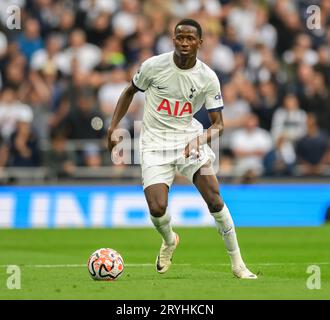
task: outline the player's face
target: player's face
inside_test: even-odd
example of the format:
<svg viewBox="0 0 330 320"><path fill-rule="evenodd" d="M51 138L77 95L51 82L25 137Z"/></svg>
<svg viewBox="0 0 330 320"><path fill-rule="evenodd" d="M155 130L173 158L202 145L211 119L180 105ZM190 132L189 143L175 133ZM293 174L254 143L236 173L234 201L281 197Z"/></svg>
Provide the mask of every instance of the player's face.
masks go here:
<svg viewBox="0 0 330 320"><path fill-rule="evenodd" d="M183 25L177 27L173 41L175 47L175 51L179 56L186 57L192 57L197 55L197 52L200 47L202 43L202 39L199 38L196 28L192 26Z"/></svg>

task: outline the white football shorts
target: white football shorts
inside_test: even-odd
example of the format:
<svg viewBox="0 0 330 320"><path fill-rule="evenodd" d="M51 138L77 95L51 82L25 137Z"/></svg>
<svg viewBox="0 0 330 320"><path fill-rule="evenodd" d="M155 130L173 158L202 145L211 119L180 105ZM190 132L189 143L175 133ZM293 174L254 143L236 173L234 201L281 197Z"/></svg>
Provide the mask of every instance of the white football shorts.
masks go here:
<svg viewBox="0 0 330 320"><path fill-rule="evenodd" d="M183 153L182 155L183 150L178 150L178 152L171 153L178 156L164 156L164 151L145 151L140 154L142 174L142 184L144 189L153 184L164 183L170 188L175 177L177 171L187 178L191 182L193 182L193 177L197 170L199 169L208 162L213 163L215 159L215 155L211 148L206 144L200 148L200 154L199 158L192 158L194 157L184 158ZM202 172L202 174L215 174L211 164L210 168Z"/></svg>

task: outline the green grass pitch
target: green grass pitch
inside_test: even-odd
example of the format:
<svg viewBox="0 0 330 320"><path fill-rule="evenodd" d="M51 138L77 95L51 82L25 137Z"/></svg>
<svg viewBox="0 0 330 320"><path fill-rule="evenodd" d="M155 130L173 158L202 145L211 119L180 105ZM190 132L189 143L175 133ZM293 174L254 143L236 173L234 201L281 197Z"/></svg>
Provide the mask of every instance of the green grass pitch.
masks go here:
<svg viewBox="0 0 330 320"><path fill-rule="evenodd" d="M233 277L229 265L229 259L225 251L223 242L214 228L174 228L180 235L180 244L175 253L171 269L164 275L157 274L153 265L160 245L160 237L156 231L150 228L144 229L110 229L0 230L0 299L108 299L119 300L142 299L319 299L330 299L330 224L321 227L309 228L236 228L243 257L252 271L259 273L259 280L241 280ZM125 260L125 271L121 278L114 282L93 281L88 274L86 263L89 256L93 251L102 247L111 247L120 252ZM7 265L17 265L21 267L21 290L7 289ZM307 269L311 264L320 266L321 273L321 289L308 289L306 283L311 274L307 273Z"/></svg>

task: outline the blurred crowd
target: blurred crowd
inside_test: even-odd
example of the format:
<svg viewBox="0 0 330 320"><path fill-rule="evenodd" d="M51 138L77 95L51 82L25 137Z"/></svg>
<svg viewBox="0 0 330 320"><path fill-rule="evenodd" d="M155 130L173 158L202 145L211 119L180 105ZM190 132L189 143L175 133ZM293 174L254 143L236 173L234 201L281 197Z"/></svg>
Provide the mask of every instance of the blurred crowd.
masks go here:
<svg viewBox="0 0 330 320"><path fill-rule="evenodd" d="M59 177L70 176L76 167L85 166L96 168L111 163L106 152L105 135L119 96L140 64L149 57L173 50L172 39L174 26L182 17L194 18L202 24L204 43L198 56L215 71L220 79L225 106L224 112L225 132L221 140L220 173L244 177L248 180L258 176L325 175L329 173L330 97L330 1L284 0L166 0L0 0L0 169L6 167L30 167L49 166ZM133 121L142 119L144 95L140 93L135 96L126 118L120 125L133 133ZM306 22L309 16L307 9L312 3L320 7L320 28L308 30ZM20 7L21 29L8 29L8 7L14 4ZM207 113L202 109L196 116L206 128L210 125ZM76 148L68 148L68 143L77 140Z"/></svg>

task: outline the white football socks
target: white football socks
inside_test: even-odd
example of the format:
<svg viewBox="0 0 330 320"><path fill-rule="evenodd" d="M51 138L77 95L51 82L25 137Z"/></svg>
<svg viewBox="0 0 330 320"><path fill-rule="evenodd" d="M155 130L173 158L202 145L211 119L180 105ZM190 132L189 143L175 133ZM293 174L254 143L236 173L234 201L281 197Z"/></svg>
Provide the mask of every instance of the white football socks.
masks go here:
<svg viewBox="0 0 330 320"><path fill-rule="evenodd" d="M218 212L211 213L215 220L218 231L221 234L225 244L225 246L230 257L232 266L232 269L242 268L246 267L242 259L236 235L234 224L228 208L225 203L222 210Z"/></svg>
<svg viewBox="0 0 330 320"><path fill-rule="evenodd" d="M170 214L166 211L164 215L160 217L155 217L151 215L150 216L153 223L158 232L159 232L164 240L166 245L171 245L175 244L175 233L174 233L170 224L171 218Z"/></svg>

